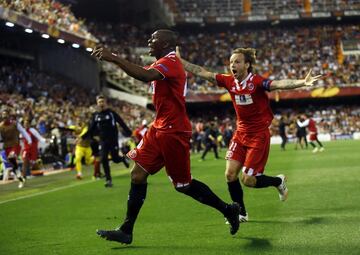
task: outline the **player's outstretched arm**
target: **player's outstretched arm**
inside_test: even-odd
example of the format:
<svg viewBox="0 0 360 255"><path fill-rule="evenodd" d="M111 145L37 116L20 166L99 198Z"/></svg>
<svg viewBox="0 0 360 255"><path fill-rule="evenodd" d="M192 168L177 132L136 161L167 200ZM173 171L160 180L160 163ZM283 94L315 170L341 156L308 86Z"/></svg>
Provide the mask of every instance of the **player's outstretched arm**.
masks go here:
<svg viewBox="0 0 360 255"><path fill-rule="evenodd" d="M140 66L132 63L118 56L117 54L113 53L109 50L101 46L97 46L91 54L100 60L104 60L115 64L125 71L128 75L133 77L136 79L146 82L163 79L163 76L157 70L153 69L151 69L147 70Z"/></svg>
<svg viewBox="0 0 360 255"><path fill-rule="evenodd" d="M193 73L193 74L209 81L216 84L216 74L208 71L204 68L200 66L193 64L187 61L182 58L181 57L180 51L178 45L176 48L176 54L179 59L181 59L181 60L186 71Z"/></svg>
<svg viewBox="0 0 360 255"><path fill-rule="evenodd" d="M276 90L285 90L292 89L309 86L309 87L313 86L314 83L322 77L322 75L313 76L311 75L312 69L310 69L310 70L304 79L294 80L287 79L279 80L274 80L271 84L270 89L271 91Z"/></svg>

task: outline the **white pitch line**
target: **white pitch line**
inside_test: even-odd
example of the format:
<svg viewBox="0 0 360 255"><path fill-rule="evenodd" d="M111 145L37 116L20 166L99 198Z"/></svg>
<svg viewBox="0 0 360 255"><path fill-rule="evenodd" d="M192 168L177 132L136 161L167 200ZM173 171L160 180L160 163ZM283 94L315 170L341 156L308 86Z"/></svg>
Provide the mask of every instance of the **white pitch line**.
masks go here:
<svg viewBox="0 0 360 255"><path fill-rule="evenodd" d="M23 196L22 197L18 197L16 198L3 201L0 201L0 205L3 204L10 202L33 197L49 193L61 190L78 186L89 183L94 182L96 182L92 180L88 180L90 181L83 181L80 183L75 184L67 186L60 187L50 190L37 193Z"/></svg>

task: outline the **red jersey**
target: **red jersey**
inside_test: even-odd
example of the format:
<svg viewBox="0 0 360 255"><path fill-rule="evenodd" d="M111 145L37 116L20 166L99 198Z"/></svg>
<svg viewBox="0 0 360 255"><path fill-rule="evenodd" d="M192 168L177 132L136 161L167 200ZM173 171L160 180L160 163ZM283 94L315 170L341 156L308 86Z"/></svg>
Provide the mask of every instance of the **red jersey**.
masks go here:
<svg viewBox="0 0 360 255"><path fill-rule="evenodd" d="M309 132L313 133L317 133L316 123L313 119L309 119L308 128Z"/></svg>
<svg viewBox="0 0 360 255"><path fill-rule="evenodd" d="M237 130L241 132L245 132L249 133L261 131L268 129L273 119L273 114L270 107L268 97L266 91L270 91L271 80L266 79L256 74L249 73L247 77L243 81L239 82L231 75L217 74L216 78L218 86L226 88L230 94L237 116Z"/></svg>
<svg viewBox="0 0 360 255"><path fill-rule="evenodd" d="M31 131L32 128L27 128L26 130L27 134L31 137L31 141L32 141L30 145L29 142L25 139L23 139L24 145L24 150L38 149L38 140L36 136Z"/></svg>
<svg viewBox="0 0 360 255"><path fill-rule="evenodd" d="M176 57L175 52L170 52L170 53L154 62L148 69L153 68L160 72L165 77L161 80L151 81L151 88L153 96L153 102L156 112L156 116L153 127L160 131L169 133L176 132L191 132L192 130L190 122L188 118L185 106L185 98L187 87L186 73L180 60Z"/></svg>

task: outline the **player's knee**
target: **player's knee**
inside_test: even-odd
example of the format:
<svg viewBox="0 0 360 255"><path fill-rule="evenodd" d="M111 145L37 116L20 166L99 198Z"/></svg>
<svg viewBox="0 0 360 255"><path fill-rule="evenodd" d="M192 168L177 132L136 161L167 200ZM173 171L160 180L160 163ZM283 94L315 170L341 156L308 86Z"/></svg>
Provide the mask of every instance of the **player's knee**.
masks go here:
<svg viewBox="0 0 360 255"><path fill-rule="evenodd" d="M238 173L236 171L226 170L225 173L225 177L227 182L232 182L237 180L238 178Z"/></svg>
<svg viewBox="0 0 360 255"><path fill-rule="evenodd" d="M133 169L131 171L131 182L135 184L141 184L146 183L147 179L148 173L145 172L145 171L135 164Z"/></svg>
<svg viewBox="0 0 360 255"><path fill-rule="evenodd" d="M253 176L249 176L245 174L243 174L241 178L241 181L245 186L250 187L255 187L256 183L256 178Z"/></svg>

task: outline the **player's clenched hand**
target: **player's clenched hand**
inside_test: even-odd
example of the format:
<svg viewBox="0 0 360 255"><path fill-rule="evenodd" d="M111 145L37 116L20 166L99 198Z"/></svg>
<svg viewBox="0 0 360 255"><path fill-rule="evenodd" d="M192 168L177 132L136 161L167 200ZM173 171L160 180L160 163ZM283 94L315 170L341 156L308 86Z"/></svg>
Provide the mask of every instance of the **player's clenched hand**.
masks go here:
<svg viewBox="0 0 360 255"><path fill-rule="evenodd" d="M113 60L114 54L112 54L112 52L102 46L97 46L93 51L91 55L94 56L100 60L111 61Z"/></svg>
<svg viewBox="0 0 360 255"><path fill-rule="evenodd" d="M313 76L311 75L312 69L310 69L304 80L304 84L307 86L313 86L313 83L320 79L323 76L321 75Z"/></svg>

